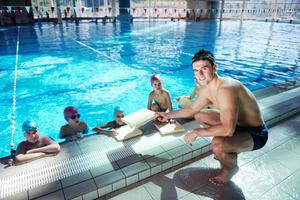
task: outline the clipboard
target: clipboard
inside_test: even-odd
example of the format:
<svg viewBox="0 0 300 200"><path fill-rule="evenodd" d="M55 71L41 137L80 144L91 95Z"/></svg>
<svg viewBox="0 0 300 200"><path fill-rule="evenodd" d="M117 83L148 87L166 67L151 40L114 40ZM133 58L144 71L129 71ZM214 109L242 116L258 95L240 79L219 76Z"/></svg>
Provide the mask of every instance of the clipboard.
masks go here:
<svg viewBox="0 0 300 200"><path fill-rule="evenodd" d="M142 109L128 115L127 115L121 119L124 121L124 122L132 127L139 127L145 124L150 121L154 120L156 117L154 112L145 108L146 109Z"/></svg>
<svg viewBox="0 0 300 200"><path fill-rule="evenodd" d="M143 133L140 129L136 128L133 128L128 125L125 125L119 128L114 130L118 133L116 134L118 135L114 136L118 141L122 141L138 136L143 134Z"/></svg>
<svg viewBox="0 0 300 200"><path fill-rule="evenodd" d="M174 119L172 123L169 122L171 121L165 122L157 122L159 121L155 122L155 125L157 129L158 129L161 135L166 135L173 134L177 133L184 132L186 131L184 127L178 122L175 120Z"/></svg>

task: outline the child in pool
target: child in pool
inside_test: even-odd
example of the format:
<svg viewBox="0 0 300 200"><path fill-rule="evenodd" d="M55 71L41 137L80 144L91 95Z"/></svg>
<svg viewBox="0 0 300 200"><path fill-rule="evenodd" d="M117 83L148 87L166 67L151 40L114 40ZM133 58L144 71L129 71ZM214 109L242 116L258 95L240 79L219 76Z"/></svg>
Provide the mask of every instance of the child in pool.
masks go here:
<svg viewBox="0 0 300 200"><path fill-rule="evenodd" d="M74 141L83 137L83 134L86 134L88 131L88 127L86 123L79 120L80 119L80 115L75 107L72 106L68 106L68 107L64 109L64 119L69 123L61 127L60 131L59 138L64 138L68 141Z"/></svg>
<svg viewBox="0 0 300 200"><path fill-rule="evenodd" d="M124 111L118 106L117 105L114 109L114 120L106 123L106 124L101 125L94 128L92 130L98 133L100 133L115 136L117 135L117 131L116 133L115 129L120 127L126 125L126 123L122 121L122 119L125 115L124 116Z"/></svg>
<svg viewBox="0 0 300 200"><path fill-rule="evenodd" d="M169 92L162 87L162 82L160 78L157 74L153 74L155 75L152 75L150 80L151 82L151 86L153 87L153 91L149 94L148 99L148 104L147 108L150 110L157 112L166 112L167 110L172 111L173 111L172 103L171 100Z"/></svg>

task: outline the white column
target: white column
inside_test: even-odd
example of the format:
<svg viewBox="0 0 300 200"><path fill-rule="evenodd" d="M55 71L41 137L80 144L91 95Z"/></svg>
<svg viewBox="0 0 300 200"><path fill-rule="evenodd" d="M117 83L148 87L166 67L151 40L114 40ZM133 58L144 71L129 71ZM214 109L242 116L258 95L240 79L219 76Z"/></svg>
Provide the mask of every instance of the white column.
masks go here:
<svg viewBox="0 0 300 200"><path fill-rule="evenodd" d="M275 20L277 16L277 0L276 0L272 1L272 20ZM273 2L275 1L275 3ZM274 9L274 13L273 11Z"/></svg>
<svg viewBox="0 0 300 200"><path fill-rule="evenodd" d="M246 4L245 0L243 0L242 8L240 20L243 21L244 14L245 10L245 4Z"/></svg>
<svg viewBox="0 0 300 200"><path fill-rule="evenodd" d="M222 0L221 4L220 15L220 21L224 20L222 19L223 15L223 12L225 0Z"/></svg>

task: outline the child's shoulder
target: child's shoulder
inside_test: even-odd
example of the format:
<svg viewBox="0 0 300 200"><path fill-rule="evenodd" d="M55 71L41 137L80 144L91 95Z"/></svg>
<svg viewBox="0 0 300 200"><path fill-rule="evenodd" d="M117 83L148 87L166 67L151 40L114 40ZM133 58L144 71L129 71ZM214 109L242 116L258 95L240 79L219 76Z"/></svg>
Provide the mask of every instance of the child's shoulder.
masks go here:
<svg viewBox="0 0 300 200"><path fill-rule="evenodd" d="M149 97L152 96L150 97L154 96L155 92L154 94L154 90L149 93Z"/></svg>
<svg viewBox="0 0 300 200"><path fill-rule="evenodd" d="M168 95L169 95L169 91L164 89L162 90L163 92L163 94Z"/></svg>
<svg viewBox="0 0 300 200"><path fill-rule="evenodd" d="M82 127L87 127L87 125L84 121L80 121L80 122L79 126Z"/></svg>
<svg viewBox="0 0 300 200"><path fill-rule="evenodd" d="M61 126L60 131L61 132L66 133L64 132L68 132L71 128L70 125L66 124L66 125Z"/></svg>

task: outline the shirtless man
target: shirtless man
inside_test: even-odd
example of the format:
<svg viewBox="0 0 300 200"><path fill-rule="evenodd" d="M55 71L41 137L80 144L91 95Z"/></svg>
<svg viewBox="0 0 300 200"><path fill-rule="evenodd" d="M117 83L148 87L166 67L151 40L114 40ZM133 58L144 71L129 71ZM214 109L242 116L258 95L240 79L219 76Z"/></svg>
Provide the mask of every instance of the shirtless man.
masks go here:
<svg viewBox="0 0 300 200"><path fill-rule="evenodd" d="M148 104L147 108L150 110L158 112L164 112L168 110L170 111L174 111L173 110L171 99L169 92L162 88L162 82L160 78L157 74L153 74L155 75L152 75L150 81L153 88L153 91L149 94L148 99Z"/></svg>
<svg viewBox="0 0 300 200"><path fill-rule="evenodd" d="M197 137L204 137L213 136L212 145L212 150L216 158L221 164L221 174L215 177L210 178L211 182L216 185L221 186L229 182L232 177L238 172L237 158L237 154L241 152L256 150L261 148L266 144L268 137L268 131L262 116L257 102L253 94L240 82L234 79L221 77L216 74L216 65L214 57L211 52L205 50L201 50L194 55L192 61L195 79L197 84L203 86L200 95L192 105L184 109L179 110L175 112L163 113L159 113L161 122L171 118L188 117L194 116L196 121L203 125L204 128L198 128L186 134L184 139L187 144L192 144ZM208 104L212 104L218 109L202 109Z"/></svg>

